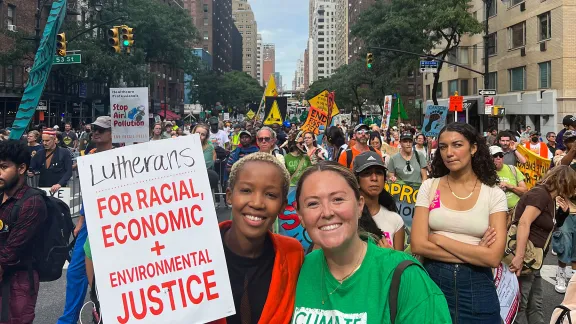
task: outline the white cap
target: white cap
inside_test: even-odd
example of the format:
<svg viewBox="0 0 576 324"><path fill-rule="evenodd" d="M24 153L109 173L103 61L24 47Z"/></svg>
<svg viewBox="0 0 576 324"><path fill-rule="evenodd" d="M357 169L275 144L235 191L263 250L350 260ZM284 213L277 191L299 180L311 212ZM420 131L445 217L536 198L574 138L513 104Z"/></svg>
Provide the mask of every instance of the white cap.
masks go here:
<svg viewBox="0 0 576 324"><path fill-rule="evenodd" d="M490 149L490 154L493 155L499 153L503 153L503 151L501 147L499 146L493 145L495 146L490 146L489 151Z"/></svg>
<svg viewBox="0 0 576 324"><path fill-rule="evenodd" d="M54 129L59 129L59 126L58 125L54 125L53 128Z"/></svg>

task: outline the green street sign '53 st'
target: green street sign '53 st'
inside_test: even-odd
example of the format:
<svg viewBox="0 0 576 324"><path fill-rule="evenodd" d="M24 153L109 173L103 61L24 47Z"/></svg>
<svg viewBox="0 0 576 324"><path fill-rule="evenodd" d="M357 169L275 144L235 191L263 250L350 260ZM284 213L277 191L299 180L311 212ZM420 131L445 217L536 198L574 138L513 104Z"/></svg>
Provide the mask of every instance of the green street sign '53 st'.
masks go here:
<svg viewBox="0 0 576 324"><path fill-rule="evenodd" d="M62 57L60 56L54 56L53 60L53 64L76 64L81 63L81 54L70 54L72 55L67 55Z"/></svg>

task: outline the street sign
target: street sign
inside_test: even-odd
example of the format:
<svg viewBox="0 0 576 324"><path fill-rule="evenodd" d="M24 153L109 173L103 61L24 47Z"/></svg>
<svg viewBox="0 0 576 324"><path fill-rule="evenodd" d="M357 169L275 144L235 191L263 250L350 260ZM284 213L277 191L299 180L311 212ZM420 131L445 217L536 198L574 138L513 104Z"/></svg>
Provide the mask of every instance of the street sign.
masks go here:
<svg viewBox="0 0 576 324"><path fill-rule="evenodd" d="M81 60L81 54L70 54L72 55L67 55L63 57L58 56L54 56L53 59L53 64L75 64L82 63Z"/></svg>
<svg viewBox="0 0 576 324"><path fill-rule="evenodd" d="M452 112L462 112L463 110L463 96L450 96L449 103L449 111Z"/></svg>
<svg viewBox="0 0 576 324"><path fill-rule="evenodd" d="M438 61L433 60L431 61L425 60L421 60L420 63L420 72L423 73L437 73L438 71Z"/></svg>
<svg viewBox="0 0 576 324"><path fill-rule="evenodd" d="M40 100L38 103L38 105L36 109L38 111L47 111L47 104L46 100Z"/></svg>
<svg viewBox="0 0 576 324"><path fill-rule="evenodd" d="M482 89L478 92L480 96L495 96L497 93L497 91L493 89Z"/></svg>
<svg viewBox="0 0 576 324"><path fill-rule="evenodd" d="M79 98L87 98L87 83L85 82L80 82L79 85Z"/></svg>
<svg viewBox="0 0 576 324"><path fill-rule="evenodd" d="M486 97L484 98L485 102L485 114L487 115L491 115L493 110L494 104L494 97Z"/></svg>

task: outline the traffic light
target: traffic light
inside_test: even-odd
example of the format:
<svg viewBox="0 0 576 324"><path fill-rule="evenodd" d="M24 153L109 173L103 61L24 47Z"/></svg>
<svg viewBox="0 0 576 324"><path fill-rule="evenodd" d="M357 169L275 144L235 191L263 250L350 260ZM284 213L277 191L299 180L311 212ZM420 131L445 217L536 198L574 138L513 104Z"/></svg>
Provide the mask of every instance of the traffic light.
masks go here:
<svg viewBox="0 0 576 324"><path fill-rule="evenodd" d="M56 38L57 38L56 49L57 47L56 53L57 55L62 57L66 56L66 37L65 33L62 33L58 34Z"/></svg>
<svg viewBox="0 0 576 324"><path fill-rule="evenodd" d="M110 46L110 51L113 53L120 53L121 51L121 47L119 31L119 26L114 26L114 27L108 30L108 42Z"/></svg>
<svg viewBox="0 0 576 324"><path fill-rule="evenodd" d="M133 37L133 33L134 29L129 27L125 25L124 24L121 28L122 47L123 46L126 50L126 54L130 54L131 50L131 46L132 48L134 42Z"/></svg>
<svg viewBox="0 0 576 324"><path fill-rule="evenodd" d="M372 53L368 53L366 57L366 64L368 69L371 69L373 64L373 55Z"/></svg>

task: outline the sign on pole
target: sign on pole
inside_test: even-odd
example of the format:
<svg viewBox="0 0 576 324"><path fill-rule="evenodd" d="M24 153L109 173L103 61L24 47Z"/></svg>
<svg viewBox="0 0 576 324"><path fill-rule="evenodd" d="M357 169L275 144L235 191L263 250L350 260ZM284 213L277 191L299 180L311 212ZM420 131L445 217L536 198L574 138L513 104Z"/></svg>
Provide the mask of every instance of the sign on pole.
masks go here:
<svg viewBox="0 0 576 324"><path fill-rule="evenodd" d="M199 136L193 135L184 137L144 143L84 156L78 159L78 166L91 248L96 279L104 323L169 323L173 324L204 323L235 314L235 310L221 237Z"/></svg>
<svg viewBox="0 0 576 324"><path fill-rule="evenodd" d="M478 92L479 95L482 96L495 96L497 94L496 90L492 89L480 89Z"/></svg>
<svg viewBox="0 0 576 324"><path fill-rule="evenodd" d="M59 189L59 190L52 193L50 187L42 187L38 189L45 191L47 196L51 196L58 199L63 201L69 207L70 207L71 199L70 188L63 187Z"/></svg>
<svg viewBox="0 0 576 324"><path fill-rule="evenodd" d="M145 142L149 140L148 92L148 87L141 87L139 88L110 88L110 98L112 125L112 143L138 142Z"/></svg>
<svg viewBox="0 0 576 324"><path fill-rule="evenodd" d="M423 73L437 73L438 71L439 64L438 61L432 60L431 61L425 60L421 60L420 63L420 72Z"/></svg>
<svg viewBox="0 0 576 324"><path fill-rule="evenodd" d="M47 111L47 104L46 100L40 100L38 103L36 110L39 111Z"/></svg>
<svg viewBox="0 0 576 324"><path fill-rule="evenodd" d="M463 96L450 96L449 103L449 111L452 112L462 112L463 110Z"/></svg>
<svg viewBox="0 0 576 324"><path fill-rule="evenodd" d="M445 106L429 105L426 110L426 113L424 119L422 131L425 136L430 137L437 137L441 129L445 126L448 113L448 107Z"/></svg>
<svg viewBox="0 0 576 324"><path fill-rule="evenodd" d="M494 97L485 97L484 100L485 101L484 112L487 115L491 115L493 111L494 103Z"/></svg>
<svg viewBox="0 0 576 324"><path fill-rule="evenodd" d="M60 56L54 56L53 59L53 64L57 65L60 64L77 64L82 63L81 56L81 54L70 54L72 55Z"/></svg>

